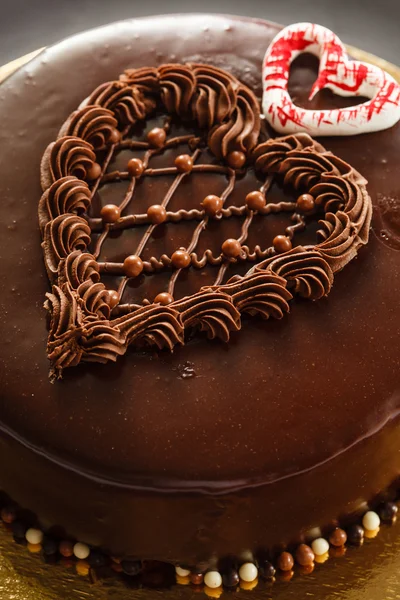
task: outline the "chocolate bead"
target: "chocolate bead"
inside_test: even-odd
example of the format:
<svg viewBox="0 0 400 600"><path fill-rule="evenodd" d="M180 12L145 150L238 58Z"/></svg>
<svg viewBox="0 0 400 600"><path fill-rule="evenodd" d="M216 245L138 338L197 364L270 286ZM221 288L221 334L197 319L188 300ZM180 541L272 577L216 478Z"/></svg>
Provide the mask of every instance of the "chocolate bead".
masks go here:
<svg viewBox="0 0 400 600"><path fill-rule="evenodd" d="M90 181L92 181L98 179L101 175L102 170L100 165L98 163L94 162L86 172L86 179Z"/></svg>
<svg viewBox="0 0 400 600"><path fill-rule="evenodd" d="M160 224L166 221L167 217L167 213L165 208L161 205L156 204L151 206L147 209L147 216L151 224Z"/></svg>
<svg viewBox="0 0 400 600"><path fill-rule="evenodd" d="M57 553L58 549L58 544L54 539L46 537L43 538L42 545L43 553L47 556L51 556Z"/></svg>
<svg viewBox="0 0 400 600"><path fill-rule="evenodd" d="M171 304L174 300L173 296L170 294L166 292L161 292L155 297L154 302L154 303L158 304L165 305Z"/></svg>
<svg viewBox="0 0 400 600"><path fill-rule="evenodd" d="M106 556L101 552L97 550L93 550L95 551L91 551L90 555L88 558L88 562L92 568L100 568L104 566L108 563L108 560Z"/></svg>
<svg viewBox="0 0 400 600"><path fill-rule="evenodd" d="M300 544L297 548L295 553L295 557L298 564L302 566L308 566L313 564L315 556L312 550L308 545L304 544Z"/></svg>
<svg viewBox="0 0 400 600"><path fill-rule="evenodd" d="M393 522L397 515L398 510L398 506L395 503L391 502L386 502L380 506L378 513L382 521L389 522L387 523Z"/></svg>
<svg viewBox="0 0 400 600"><path fill-rule="evenodd" d="M264 194L261 192L256 190L251 192L246 196L245 200L247 207L251 210L258 211L265 207L266 201Z"/></svg>
<svg viewBox="0 0 400 600"><path fill-rule="evenodd" d="M262 577L266 579L270 579L275 576L276 571L273 565L267 560L261 560L263 561L259 561L259 572Z"/></svg>
<svg viewBox="0 0 400 600"><path fill-rule="evenodd" d="M225 240L222 245L222 251L225 256L229 258L237 258L241 253L241 245L239 241L235 239L229 238L229 239Z"/></svg>
<svg viewBox="0 0 400 600"><path fill-rule="evenodd" d="M273 240L273 246L276 252L279 253L283 253L288 251L292 249L292 243L290 239L286 236L284 235L277 235Z"/></svg>
<svg viewBox="0 0 400 600"><path fill-rule="evenodd" d="M171 260L173 266L180 269L185 268L189 266L191 262L191 258L189 254L185 249L181 248L172 253Z"/></svg>
<svg viewBox="0 0 400 600"><path fill-rule="evenodd" d="M301 212L306 213L312 211L315 207L315 202L313 196L309 194L301 194L297 199L296 203L297 209Z"/></svg>
<svg viewBox="0 0 400 600"><path fill-rule="evenodd" d="M191 584L196 585L200 585L202 584L204 579L204 575L201 573L191 573L190 576L190 580Z"/></svg>
<svg viewBox="0 0 400 600"><path fill-rule="evenodd" d="M117 304L118 306L119 300L119 295L117 291L115 290L108 290L107 293L107 302L112 310Z"/></svg>
<svg viewBox="0 0 400 600"><path fill-rule="evenodd" d="M142 273L143 269L143 263L140 257L136 255L130 255L124 260L123 267L124 274L128 277L137 277Z"/></svg>
<svg viewBox="0 0 400 600"><path fill-rule="evenodd" d="M219 196L213 195L209 195L204 198L201 204L207 216L213 217L220 213L223 206L223 200Z"/></svg>
<svg viewBox="0 0 400 600"><path fill-rule="evenodd" d="M364 539L364 530L361 525L355 524L350 527L347 531L347 539L350 544L358 546L362 544Z"/></svg>
<svg viewBox="0 0 400 600"><path fill-rule="evenodd" d="M239 584L240 580L239 574L234 568L228 570L222 574L222 582L224 586L229 588L234 587L235 587Z"/></svg>
<svg viewBox="0 0 400 600"><path fill-rule="evenodd" d="M6 507L1 510L1 518L3 522L9 524L13 523L13 521L15 521L16 516L16 512L14 508L12 507Z"/></svg>
<svg viewBox="0 0 400 600"><path fill-rule="evenodd" d="M140 561L136 561L124 560L122 562L121 560L121 565L122 569L125 574L130 576L134 576L138 575L141 571L142 570L142 566Z"/></svg>
<svg viewBox="0 0 400 600"><path fill-rule="evenodd" d="M188 173L192 171L193 167L193 160L191 156L187 154L183 154L176 157L174 163L177 169L180 173Z"/></svg>
<svg viewBox="0 0 400 600"><path fill-rule="evenodd" d="M67 540L65 540L59 543L59 551L62 556L66 558L69 558L73 556L74 552L74 544Z"/></svg>
<svg viewBox="0 0 400 600"><path fill-rule="evenodd" d="M120 132L115 128L113 128L110 133L109 137L109 141L113 144L116 144L120 142L121 136Z"/></svg>
<svg viewBox="0 0 400 600"><path fill-rule="evenodd" d="M108 204L101 208L100 214L103 221L103 222L111 224L117 222L120 218L120 211L119 207L113 204Z"/></svg>
<svg viewBox="0 0 400 600"><path fill-rule="evenodd" d="M147 139L150 145L155 148L160 148L164 145L166 138L166 132L163 128L156 127L149 131L147 135Z"/></svg>
<svg viewBox="0 0 400 600"><path fill-rule="evenodd" d="M278 568L282 571L291 571L294 565L294 560L292 555L288 552L282 552L279 556L277 560L277 564Z"/></svg>
<svg viewBox="0 0 400 600"><path fill-rule="evenodd" d="M11 525L11 528L13 535L15 541L25 541L25 535L28 528L23 522L16 520L14 520Z"/></svg>
<svg viewBox="0 0 400 600"><path fill-rule="evenodd" d="M336 527L331 533L329 537L329 541L332 546L338 547L342 546L346 543L347 539L347 535L345 531L343 529Z"/></svg>
<svg viewBox="0 0 400 600"><path fill-rule="evenodd" d="M144 165L143 161L138 158L133 158L128 161L127 167L128 173L131 177L139 178L143 173L144 171Z"/></svg>
<svg viewBox="0 0 400 600"><path fill-rule="evenodd" d="M231 151L227 156L227 161L230 167L234 169L239 169L244 166L244 165L246 161L246 156L243 152L237 151Z"/></svg>

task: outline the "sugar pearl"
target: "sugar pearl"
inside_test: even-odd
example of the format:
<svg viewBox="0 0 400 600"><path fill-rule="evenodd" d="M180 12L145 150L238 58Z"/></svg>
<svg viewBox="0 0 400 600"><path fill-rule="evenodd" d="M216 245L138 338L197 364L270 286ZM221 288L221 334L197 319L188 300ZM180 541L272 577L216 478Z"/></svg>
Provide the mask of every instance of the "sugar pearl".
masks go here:
<svg viewBox="0 0 400 600"><path fill-rule="evenodd" d="M217 571L209 571L205 574L204 579L204 581L205 585L212 589L219 588L222 584L222 579L221 574Z"/></svg>
<svg viewBox="0 0 400 600"><path fill-rule="evenodd" d="M28 543L34 545L41 544L43 540L43 533L41 530L33 528L29 528L26 532L25 537Z"/></svg>
<svg viewBox="0 0 400 600"><path fill-rule="evenodd" d="M239 151L231 151L227 156L227 161L230 167L234 169L239 169L244 166L244 165L246 161L246 156L243 152Z"/></svg>
<svg viewBox="0 0 400 600"><path fill-rule="evenodd" d="M124 274L128 277L137 277L142 273L143 269L143 263L139 256L135 255L129 255L124 261L123 266Z"/></svg>
<svg viewBox="0 0 400 600"><path fill-rule="evenodd" d="M241 255L241 243L237 240L232 238L228 238L230 239L225 240L222 245L222 251L225 256L229 258L235 258Z"/></svg>
<svg viewBox="0 0 400 600"><path fill-rule="evenodd" d="M258 574L258 570L256 566L252 563L248 562L249 563L245 563L240 567L239 572L239 576L243 581L250 582L254 581L257 578Z"/></svg>
<svg viewBox="0 0 400 600"><path fill-rule="evenodd" d="M296 550L295 557L298 564L304 567L311 565L314 561L315 556L313 551L308 545L304 544L300 544Z"/></svg>
<svg viewBox="0 0 400 600"><path fill-rule="evenodd" d="M279 253L283 253L288 251L292 249L292 243L290 239L286 236L284 235L277 235L273 240L273 246L276 252Z"/></svg>
<svg viewBox="0 0 400 600"><path fill-rule="evenodd" d="M312 211L315 207L315 202L313 196L309 194L302 194L297 198L297 202L296 202L298 210L299 210L306 213Z"/></svg>
<svg viewBox="0 0 400 600"><path fill-rule="evenodd" d="M362 544L364 539L364 530L360 525L356 524L351 526L348 530L347 535L348 533L348 539L349 543L357 546Z"/></svg>
<svg viewBox="0 0 400 600"><path fill-rule="evenodd" d="M100 165L98 163L94 162L91 166L86 172L86 178L91 181L99 178L101 174L102 170Z"/></svg>
<svg viewBox="0 0 400 600"><path fill-rule="evenodd" d="M181 248L177 250L172 254L171 259L172 265L176 268L186 268L190 265L191 261L191 259L190 254L183 248Z"/></svg>
<svg viewBox="0 0 400 600"><path fill-rule="evenodd" d="M331 533L329 537L329 541L331 545L335 547L339 547L343 546L346 542L347 540L347 536L346 532L342 529L337 527Z"/></svg>
<svg viewBox="0 0 400 600"><path fill-rule="evenodd" d="M100 212L101 217L104 222L109 224L117 222L120 218L120 211L119 207L113 204L108 204L104 206L103 206Z"/></svg>
<svg viewBox="0 0 400 600"><path fill-rule="evenodd" d="M147 210L147 216L151 224L160 224L166 221L167 217L167 213L165 207L161 205L155 204L150 206Z"/></svg>
<svg viewBox="0 0 400 600"><path fill-rule="evenodd" d="M166 305L171 304L174 300L173 296L167 292L160 292L154 299L154 303L158 303L162 305Z"/></svg>
<svg viewBox="0 0 400 600"><path fill-rule="evenodd" d="M279 556L277 561L277 565L280 570L285 571L289 571L293 568L294 562L293 556L288 552L282 552Z"/></svg>
<svg viewBox="0 0 400 600"><path fill-rule="evenodd" d="M183 154L176 157L174 163L178 171L182 173L189 173L193 168L193 160L191 156L187 154Z"/></svg>
<svg viewBox="0 0 400 600"><path fill-rule="evenodd" d="M266 200L264 194L260 191L256 190L247 194L245 200L247 207L251 210L260 210L266 206Z"/></svg>
<svg viewBox="0 0 400 600"><path fill-rule="evenodd" d="M201 573L191 573L190 578L190 583L192 583L194 585L200 585L202 584L204 579L204 575Z"/></svg>
<svg viewBox="0 0 400 600"><path fill-rule="evenodd" d="M74 546L73 551L76 558L83 560L87 558L88 557L90 553L90 549L86 544L77 542Z"/></svg>
<svg viewBox="0 0 400 600"><path fill-rule="evenodd" d="M373 511L368 511L364 516L362 520L363 525L366 530L373 531L379 528L380 524L380 519L377 513Z"/></svg>
<svg viewBox="0 0 400 600"><path fill-rule="evenodd" d="M147 135L147 139L150 145L155 148L160 148L164 145L166 138L166 132L163 128L156 127L149 131Z"/></svg>
<svg viewBox="0 0 400 600"><path fill-rule="evenodd" d="M325 553L329 551L329 544L327 540L321 537L314 540L311 545L312 550L316 556L321 556L325 554Z"/></svg>
<svg viewBox="0 0 400 600"><path fill-rule="evenodd" d="M117 291L115 290L107 290L107 295L106 300L108 303L111 309L116 307L119 302L119 295Z"/></svg>
<svg viewBox="0 0 400 600"><path fill-rule="evenodd" d="M380 507L379 511L379 515L382 521L389 522L389 523L394 521L396 517L398 510L398 509L397 505L393 502L386 502Z"/></svg>
<svg viewBox="0 0 400 600"><path fill-rule="evenodd" d="M220 213L224 203L221 197L212 194L205 197L201 204L206 214L211 217L214 217Z"/></svg>
<svg viewBox="0 0 400 600"><path fill-rule="evenodd" d="M181 577L186 577L190 575L190 570L183 568L178 565L175 568L176 575L177 575Z"/></svg>
<svg viewBox="0 0 400 600"><path fill-rule="evenodd" d="M116 144L120 142L121 136L120 132L115 128L110 129L109 140L112 144Z"/></svg>
<svg viewBox="0 0 400 600"><path fill-rule="evenodd" d="M130 176L133 177L138 178L142 175L144 170L144 166L143 161L137 158L134 158L130 159L127 165L127 169Z"/></svg>

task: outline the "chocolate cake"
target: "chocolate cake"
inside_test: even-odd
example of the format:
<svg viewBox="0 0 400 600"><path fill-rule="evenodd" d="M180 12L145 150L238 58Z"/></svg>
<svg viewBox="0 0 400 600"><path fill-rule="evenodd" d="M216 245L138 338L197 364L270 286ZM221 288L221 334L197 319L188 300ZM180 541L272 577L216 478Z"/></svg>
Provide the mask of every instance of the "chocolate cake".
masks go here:
<svg viewBox="0 0 400 600"><path fill-rule="evenodd" d="M177 575L212 587L236 585L238 577L250 581L260 573L269 578L276 568L290 571L295 561L306 567L329 547L362 540L363 531L379 527L379 518L393 518L399 462L400 350L399 322L400 262L400 124L389 123L384 131L340 135L334 122L328 137L286 132L287 112L279 125L262 112L262 65L265 52L280 28L268 22L233 17L189 15L126 21L76 36L45 51L1 85L0 242L1 265L0 486L5 494L2 519L31 544L45 544L63 555L117 557L127 574L138 575L144 561L163 561L177 566ZM289 94L298 107L327 112L339 108L347 125L352 106L368 99L338 96L328 78L310 101L308 95L318 74L318 59L303 53L290 69ZM54 525L64 528L53 539Z"/></svg>

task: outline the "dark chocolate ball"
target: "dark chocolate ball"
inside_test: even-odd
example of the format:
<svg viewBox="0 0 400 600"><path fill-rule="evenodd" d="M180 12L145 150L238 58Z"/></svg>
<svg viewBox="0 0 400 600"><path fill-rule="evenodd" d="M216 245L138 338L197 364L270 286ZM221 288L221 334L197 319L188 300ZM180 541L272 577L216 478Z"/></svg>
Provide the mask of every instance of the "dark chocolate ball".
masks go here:
<svg viewBox="0 0 400 600"><path fill-rule="evenodd" d="M129 175L132 177L138 178L143 174L144 170L144 164L142 160L138 158L133 158L128 161L127 168Z"/></svg>
<svg viewBox="0 0 400 600"><path fill-rule="evenodd" d="M251 210L258 211L265 207L266 201L265 197L263 193L257 190L247 193L245 200L247 207Z"/></svg>
<svg viewBox="0 0 400 600"><path fill-rule="evenodd" d="M231 151L227 156L227 161L230 167L234 169L239 169L244 166L244 165L246 161L246 156L243 152L239 151Z"/></svg>
<svg viewBox="0 0 400 600"><path fill-rule="evenodd" d="M162 205L154 204L147 209L147 216L151 224L160 224L166 221L167 217L167 213L165 208Z"/></svg>
<svg viewBox="0 0 400 600"><path fill-rule="evenodd" d="M48 537L44 537L42 544L43 553L47 556L51 556L57 553L58 549L58 545L57 541L53 539Z"/></svg>
<svg viewBox="0 0 400 600"><path fill-rule="evenodd" d="M92 550L87 560L92 568L99 568L105 566L108 562L109 559L101 552L98 550Z"/></svg>
<svg viewBox="0 0 400 600"><path fill-rule="evenodd" d="M218 196L212 194L205 197L201 204L207 216L213 217L219 214L223 206L223 199Z"/></svg>
<svg viewBox="0 0 400 600"><path fill-rule="evenodd" d="M156 127L149 131L147 135L147 139L150 145L154 148L160 148L165 144L166 138L166 131L162 128Z"/></svg>
<svg viewBox="0 0 400 600"><path fill-rule="evenodd" d="M16 520L14 521L13 521L11 525L11 529L13 534L13 536L16 541L25 539L25 535L28 528L27 527L22 521Z"/></svg>
<svg viewBox="0 0 400 600"><path fill-rule="evenodd" d="M121 565L122 569L125 574L130 576L134 576L138 575L141 571L142 570L142 566L140 561L136 561L124 560L122 562L121 560Z"/></svg>
<svg viewBox="0 0 400 600"><path fill-rule="evenodd" d="M180 269L182 268L186 268L190 265L191 261L191 258L189 254L185 249L181 248L172 253L171 260L173 266Z"/></svg>
<svg viewBox="0 0 400 600"><path fill-rule="evenodd" d="M298 210L305 213L312 211L315 207L315 202L313 196L305 193L305 194L300 195L297 199L296 205Z"/></svg>
<svg viewBox="0 0 400 600"><path fill-rule="evenodd" d="M232 568L233 569L228 569L227 571L222 573L222 581L224 586L229 588L234 587L235 587L239 584L240 580L239 574L238 574L237 570Z"/></svg>
<svg viewBox="0 0 400 600"><path fill-rule="evenodd" d="M393 502L384 502L380 507L378 512L380 517L382 521L388 522L390 523L396 518L398 510L398 506Z"/></svg>
<svg viewBox="0 0 400 600"><path fill-rule="evenodd" d="M225 256L229 258L237 258L241 253L241 244L238 240L230 238L226 240L225 240L222 245L222 251Z"/></svg>
<svg viewBox="0 0 400 600"><path fill-rule="evenodd" d="M348 543L352 544L357 546L362 544L364 539L364 531L363 527L357 524L355 524L348 528L347 533L347 537Z"/></svg>
<svg viewBox="0 0 400 600"><path fill-rule="evenodd" d="M283 253L288 251L292 249L292 243L290 239L286 236L284 235L277 235L273 240L273 246L276 252L279 253Z"/></svg>
<svg viewBox="0 0 400 600"><path fill-rule="evenodd" d="M272 563L267 560L263 560L259 561L259 571L261 576L266 579L271 579L269 578L275 577L274 576L276 572L275 568L272 564Z"/></svg>
<svg viewBox="0 0 400 600"><path fill-rule="evenodd" d="M140 257L136 255L129 255L124 261L123 266L124 274L128 277L137 277L142 273L143 269L143 263Z"/></svg>
<svg viewBox="0 0 400 600"><path fill-rule="evenodd" d="M108 204L101 208L100 214L103 221L103 222L111 224L117 222L120 218L120 211L119 207L113 204Z"/></svg>
<svg viewBox="0 0 400 600"><path fill-rule="evenodd" d="M174 163L178 171L182 173L188 173L192 171L193 167L193 161L191 156L187 154L183 154L176 157Z"/></svg>

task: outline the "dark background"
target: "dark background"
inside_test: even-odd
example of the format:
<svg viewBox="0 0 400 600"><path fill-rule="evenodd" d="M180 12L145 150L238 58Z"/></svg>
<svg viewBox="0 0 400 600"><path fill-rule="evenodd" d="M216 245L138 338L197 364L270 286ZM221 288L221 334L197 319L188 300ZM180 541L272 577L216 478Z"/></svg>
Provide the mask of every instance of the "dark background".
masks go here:
<svg viewBox="0 0 400 600"><path fill-rule="evenodd" d="M0 0L0 65L41 46L54 43L67 36L93 27L121 19L157 14L180 12L213 12L244 15L268 19L284 24L288 24L299 21L310 21L322 24L332 29L346 42L379 55L396 64L400 64L400 0L222 0L199 0L195 2L178 0Z"/></svg>

